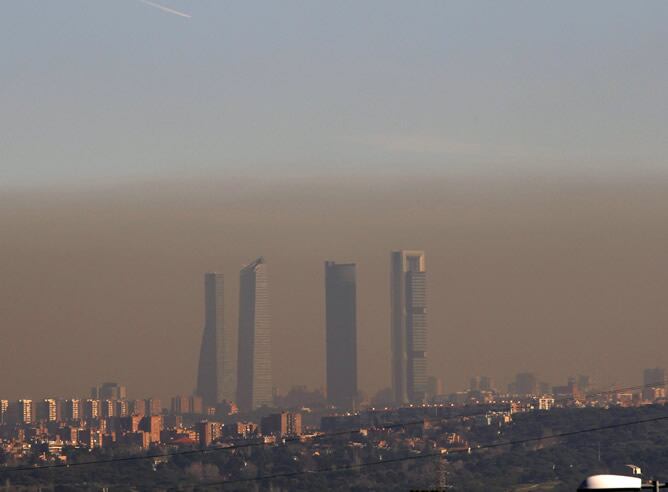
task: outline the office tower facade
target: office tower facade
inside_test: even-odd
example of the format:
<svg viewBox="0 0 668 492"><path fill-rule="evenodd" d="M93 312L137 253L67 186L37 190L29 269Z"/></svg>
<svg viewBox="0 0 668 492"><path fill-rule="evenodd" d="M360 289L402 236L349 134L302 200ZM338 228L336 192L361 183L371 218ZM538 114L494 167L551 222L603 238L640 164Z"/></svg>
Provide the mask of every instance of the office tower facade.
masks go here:
<svg viewBox="0 0 668 492"><path fill-rule="evenodd" d="M267 265L263 258L259 258L240 270L238 354L237 402L241 411L249 411L262 406L272 406L273 400L271 354L271 338L268 299L268 286Z"/></svg>
<svg viewBox="0 0 668 492"><path fill-rule="evenodd" d="M201 346L197 380L196 394L201 396L206 406L214 406L221 400L233 401L235 397L234 348L232 344L232 332L226 325L224 319L224 278L222 274L208 272L205 276L205 323Z"/></svg>
<svg viewBox="0 0 668 492"><path fill-rule="evenodd" d="M328 260L325 264L326 330L326 372L327 398L330 404L343 409L353 409L358 392L357 381L357 321L356 298L356 264L337 264Z"/></svg>
<svg viewBox="0 0 668 492"><path fill-rule="evenodd" d="M426 396L427 384L427 349L426 265L424 252L402 250L391 252L391 365L392 387L395 403L400 404L424 402Z"/></svg>

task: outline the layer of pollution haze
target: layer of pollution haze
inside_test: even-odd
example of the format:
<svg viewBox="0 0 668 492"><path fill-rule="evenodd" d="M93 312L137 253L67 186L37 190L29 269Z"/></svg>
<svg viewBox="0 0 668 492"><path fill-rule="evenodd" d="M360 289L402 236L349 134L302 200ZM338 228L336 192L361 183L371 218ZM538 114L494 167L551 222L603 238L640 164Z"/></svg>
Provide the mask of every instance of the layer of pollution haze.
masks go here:
<svg viewBox="0 0 668 492"><path fill-rule="evenodd" d="M370 394L389 384L389 251L396 248L418 248L426 251L429 288L429 373L443 378L446 390L461 389L472 374L494 374L502 385L520 370L533 370L544 380L556 383L577 372L590 374L600 383L635 383L641 368L665 363L668 277L668 184L665 180L637 179L603 180L529 178L505 179L383 176L350 180L308 178L278 181L247 178L159 181L101 186L4 191L0 198L0 256L3 260L0 288L0 372L12 375L3 381L4 397L83 394L86 388L106 379L127 383L131 395L169 396L193 391L203 320L203 273L211 270L226 274L226 321L236 325L239 267L262 254L269 264L275 382L282 391L297 383L321 388L324 383L324 312L323 261L354 261L358 263L359 371L361 389Z"/></svg>

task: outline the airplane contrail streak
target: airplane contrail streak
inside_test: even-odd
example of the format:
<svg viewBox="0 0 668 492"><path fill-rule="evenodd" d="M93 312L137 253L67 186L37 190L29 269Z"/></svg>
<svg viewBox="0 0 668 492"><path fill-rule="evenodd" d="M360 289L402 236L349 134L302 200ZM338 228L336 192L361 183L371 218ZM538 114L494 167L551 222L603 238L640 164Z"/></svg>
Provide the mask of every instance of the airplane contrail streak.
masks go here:
<svg viewBox="0 0 668 492"><path fill-rule="evenodd" d="M156 3L149 0L139 0L140 2L166 12L186 18L191 18L191 15L184 13L162 5Z"/></svg>

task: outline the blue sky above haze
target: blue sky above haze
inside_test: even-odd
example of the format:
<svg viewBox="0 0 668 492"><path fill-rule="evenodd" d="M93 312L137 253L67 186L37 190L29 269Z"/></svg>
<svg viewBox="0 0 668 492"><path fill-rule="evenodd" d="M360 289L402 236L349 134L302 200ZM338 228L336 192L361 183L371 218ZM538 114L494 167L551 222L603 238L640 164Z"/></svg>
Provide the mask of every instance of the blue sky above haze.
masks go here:
<svg viewBox="0 0 668 492"><path fill-rule="evenodd" d="M423 1L275 1L163 0L163 4L191 13L191 20L168 14L133 0L24 0L4 2L0 26L0 186L69 184L151 177L205 177L259 173L271 175L330 175L343 171L373 174L380 172L491 174L514 172L608 175L651 175L666 169L668 114L668 66L666 62L668 5L665 1L505 1L468 2Z"/></svg>

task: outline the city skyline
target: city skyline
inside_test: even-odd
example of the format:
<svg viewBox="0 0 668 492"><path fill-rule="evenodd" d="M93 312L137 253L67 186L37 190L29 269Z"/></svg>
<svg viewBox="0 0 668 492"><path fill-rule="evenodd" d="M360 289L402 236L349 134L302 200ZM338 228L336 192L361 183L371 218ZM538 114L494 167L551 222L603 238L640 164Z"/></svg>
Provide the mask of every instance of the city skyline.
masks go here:
<svg viewBox="0 0 668 492"><path fill-rule="evenodd" d="M389 352L389 347L385 348L382 341L377 338L386 334L386 325L382 326L385 308L380 301L384 301L382 293L387 288L382 284L386 273L384 272L385 266L382 261L383 251L387 251L387 246L397 243L387 239L390 237L385 233L379 242L377 239L374 243L376 247L370 254L361 252L356 254L352 246L342 246L342 253L349 257L360 259L363 266L363 272L362 294L364 301L360 307L362 317L365 321L365 330L360 335L361 350L360 365L360 388L365 391L373 393L379 389L388 386L382 371L376 374L368 369L371 360L383 360ZM437 243L427 238L425 242L443 253L431 257L438 264L437 275L435 286L440 292L444 292L445 280L447 280L445 302L440 304L433 308L430 317L435 316L440 326L452 326L452 336L447 339L440 337L439 332L433 333L438 347L445 347L444 343L462 348L461 341L480 337L489 332L490 325L482 319L483 323L478 325L479 335L472 331L462 331L463 323L470 314L465 313L462 307L474 308L473 303L464 297L467 292L471 292L466 276L472 274L481 279L480 272L474 264L467 260L464 268L454 265L448 265L443 261L452 257L465 258L463 251L457 247L453 250L451 244L449 250L445 250L442 243ZM305 359L305 365L309 364L308 360L311 353L316 353L325 346L324 339L318 337L318 333L324 311L324 306L319 305L318 299L322 296L320 289L313 288L324 280L319 280L319 275L311 273L304 277L304 272L313 272L315 267L322 264L322 257L319 252L311 253L293 249L295 254L278 251L269 243L267 250L276 259L273 263L278 270L278 285L290 285L292 289L296 285L295 280L300 279L300 284L306 288L301 294L310 299L311 309L307 305L304 313L304 323L308 323L308 329L300 329L294 325L294 317L290 315L291 321L289 326L293 326L295 330L300 332L300 338L306 337L312 341L313 351L301 353ZM202 271L208 270L211 265L220 264L220 259L214 250L206 253L201 262L194 263L186 258L183 265L175 265L179 268L175 278L179 279L178 284L171 280L162 283L166 286L172 284L170 297L166 304L167 308L163 312L171 318L174 313L181 313L181 320L176 325L166 318L161 323L173 326L172 330L177 330L186 334L184 327L189 327L190 337L198 345L197 349L188 348L187 353L197 353L201 347L201 342L191 335L201 330L202 324L198 327L194 326L198 317L197 313L201 311L201 284L193 284L191 267L201 265ZM307 374L293 375L286 376L285 367L281 361L286 360L285 351L280 345L289 340L291 344L300 343L296 338L290 338L291 332L284 331L287 324L286 310L295 306L292 299L285 296L284 292L279 290L274 293L282 300L275 309L278 314L279 321L278 326L283 331L282 336L278 338L277 345L279 356L278 370L276 379L278 388L286 389L295 384L307 384L312 387L320 387L325 379L324 370L320 371L317 359L311 359L317 361L313 371ZM458 363L463 364L461 369L453 366L447 367L441 362L430 370L430 374L441 377L445 385L450 388L461 386L461 382L467 379L469 373L493 373L498 375L497 379L504 384L512 379L514 368L506 366L505 370L502 361L498 360L494 363L486 362L480 367L476 367L479 363L472 363L470 356L467 360L459 358ZM144 312L138 311L128 311L128 316L124 319L123 323L130 327L140 322L150 328L150 324L154 323L153 319L161 319L150 309L154 302L146 294L154 291L146 290L140 293L132 289L123 289L135 296L143 296L146 300L145 305L150 308ZM603 360L592 359L588 360L577 354L584 352L586 343L581 346L570 346L569 350L573 355L572 372L584 372L596 374L598 380L602 380L609 376L598 373L596 367L602 367ZM517 353L518 360L527 359L520 364L526 367L539 367L545 363L536 359L532 360L539 349L540 345L534 343L535 350L522 352L521 356L515 349L519 342L517 336L519 332L512 328L504 332L504 336L516 340L503 349L509 353ZM58 333L68 337L68 326L79 317L87 315L91 308L95 308L96 304L81 303L83 304L67 308L68 318L64 318L57 311L51 318L64 324L59 328ZM97 372L96 379L103 380L108 378L129 379L128 375L123 377L124 365L117 365L115 357L108 357L105 363L101 363L89 369L89 371ZM47 296L41 296L42 301L38 304L32 306L33 310L22 313L26 320L32 319L33 314L48 312L49 306L49 299L53 297L59 298L59 305L68 307L68 297L54 291ZM194 370L187 367L180 373L172 372L169 379L174 381L175 389L184 393L192 391ZM142 278L138 273L125 271L121 270L112 272L106 277L110 281L100 286L112 285L111 280L124 285L131 279L141 286ZM68 368L62 368L63 374L69 374L68 378L58 381L65 388L63 392L73 392L75 387L81 387L81 384L85 384L82 377L75 372L68 372L72 366L68 364ZM149 377L151 368L145 368L143 363L141 363L142 370L137 377L139 382L139 388L143 384L148 387L160 376ZM524 304L523 309L535 316L535 308L546 305L546 301L541 290L535 290L535 298L538 303L535 307ZM134 344L141 354L141 347L150 347L151 343L158 342L165 354L170 353L171 347L163 347L155 332L153 342L146 340ZM184 303L179 300L187 298L190 294L187 292L198 293L193 310L186 308ZM644 300L648 308L645 314L640 314L649 318L656 315L657 311L652 311L652 293ZM490 298L494 310L498 313L497 319L512 319L515 315L509 312L499 314L499 309L494 300ZM127 305L131 307L136 301L132 299L123 300L124 292L117 291L116 295L120 296L118 307ZM30 342L31 347L40 348L40 339L49 339L51 332L46 332ZM612 268L619 268L619 264L611 265L599 256L597 261L589 264L589 268L595 268L598 264L608 266ZM115 343L114 339L110 338L98 347L98 353L105 361L105 346ZM644 260L647 264L656 265L651 255L643 258L634 258L634 265L639 266ZM635 274L650 278L661 271L654 269L652 273L643 267ZM22 284L19 277L10 282L12 271L10 267L7 286L12 286L20 288ZM192 346L193 342L185 338L173 344L174 348ZM620 354L620 360L622 365L626 363L631 370L637 362ZM145 333L151 333L144 330L132 330L131 338L141 340ZM558 379L561 373L548 368L547 373L547 379L554 380ZM21 387L28 388L41 385L39 379L28 382L22 381ZM491 263L477 252L475 257L480 258L493 270L499 271L498 266L504 264L495 265ZM612 382L619 382L623 385L624 379L622 370L608 381ZM181 355L177 355L179 359L183 361L193 360L185 365L196 364L196 356L189 356L185 358ZM116 354L120 350L125 354L132 354L133 347L124 346L115 349ZM32 287L43 290L49 288L51 284L43 282L39 284L32 284ZM298 269L293 268L293 262L297 257L301 257L309 261L302 261ZM58 276L58 262L50 261L52 268L52 275ZM174 391L165 385L158 392L162 395L167 395ZM144 263L151 268L152 263L158 268L162 269L164 265L157 265L155 261L147 259ZM87 295L96 294L97 290L90 288L87 293L77 293L85 298ZM565 276L556 271L555 279L559 282L565 281ZM228 306L232 319L236 318L235 305ZM34 332L34 328L28 321L25 325L26 333ZM619 287L629 293L635 284L631 283L631 284ZM16 235L6 235L5 245L10 244ZM104 331L97 329L89 333L104 337ZM116 307L111 304L97 305L98 311L103 305L105 310ZM577 277L577 273L569 268L563 272ZM22 389L11 390L10 394L20 396ZM173 365L175 354L173 352L169 362L165 361L164 364ZM236 292L236 285L230 289L228 285L229 294L234 296ZM225 260L223 264L229 265L220 270L230 270L229 260ZM496 280L491 277L485 276L486 281L493 284ZM429 200L429 188L427 187L423 199ZM148 228L153 227L146 217L143 222ZM52 337L50 344L57 346L60 342ZM461 290L454 289L454 286L464 285L467 289ZM4 312L11 313L14 306L7 306ZM78 339L84 344L87 337L78 335ZM7 353L4 360L11 360L13 354ZM657 197L651 198L655 195L649 194L648 199L655 202ZM69 288L77 292L77 286L69 284ZM92 320L86 324L93 327L97 326ZM176 332L167 330L166 334L172 336ZM545 214L541 212L536 217L545 218ZM65 224L62 229L68 230L72 227ZM588 309L597 308L597 303L588 307ZM376 297L376 291L381 293L380 300ZM18 333L16 339L20 340L23 333ZM617 216L617 219L629 220L623 216ZM46 390L38 391L38 394L47 394ZM238 257L242 261L241 255L248 256L242 251ZM618 250L616 255L622 255L624 251ZM160 358L163 353L159 352L154 355ZM21 381L22 374L19 373L17 381ZM177 349L179 354L185 353L182 349ZM216 209L217 204L211 204L212 209ZM564 352L564 357L569 357L569 352ZM605 279L608 273L600 273ZM507 208L507 204L499 202L502 206ZM373 337L373 345L368 344ZM321 251L325 246L318 246ZM45 258L50 258L47 251ZM148 369L147 376L142 376ZM140 270L146 266L139 265ZM469 247L467 254L472 253ZM446 304L448 309L442 309ZM494 352L489 355L494 358ZM102 209L99 213L106 213ZM236 262L233 255L232 262ZM472 357L473 352L468 349ZM59 364L57 358L54 363ZM24 274L27 270L21 269ZM379 368L384 369L380 363ZM11 385L12 381L5 383ZM68 385L73 389L68 390ZM403 243L409 243L405 239ZM527 291L525 295L531 295ZM634 300L630 296L628 300ZM185 313L188 317L182 317ZM555 371L555 375L549 374ZM72 377L72 383L68 383ZM99 352L100 347L104 350ZM400 199L398 206L402 203ZM479 315L477 320L481 321ZM656 364L660 362L657 358ZM73 211L76 217L77 212ZM298 291L302 288L298 286ZM602 289L602 293L607 292ZM454 299L458 299L455 304ZM122 332L122 327L118 327ZM131 335L126 333L126 337ZM448 362L447 357L444 362ZM578 258L571 255L574 259ZM550 324L551 320L546 322ZM4 297L8 299L12 297Z"/></svg>
<svg viewBox="0 0 668 492"><path fill-rule="evenodd" d="M331 490L591 490L627 464L625 483L644 488L664 488L667 411L668 281L668 63L668 0L592 0L588 2L345 0L335 2L177 0L69 1L8 1L0 20L0 375L0 483L8 489L197 489L202 487Z"/></svg>
<svg viewBox="0 0 668 492"><path fill-rule="evenodd" d="M662 62L668 4L660 0L533 3L429 2L424 5L394 1L314 3L171 1L169 7L190 17L172 15L136 2L9 2L0 32L4 66L0 203L0 332L0 372L15 374L3 387L11 395L50 390L41 374L62 374L53 384L65 394L94 381L134 379L141 390L192 392L201 342L203 324L200 271L228 272L226 296L237 299L236 270L250 258L265 254L272 264L272 327L275 348L274 383L282 389L293 384L322 385L325 375L324 305L322 260L347 257L359 265L358 343L359 389L370 393L389 386L390 347L387 249L419 247L429 252L429 373L441 377L446 387L460 387L472 373L494 374L504 383L512 381L516 367L538 368L554 381L566 370L622 382L643 360L661 365L666 334L668 275L668 180L665 97L668 65ZM236 327L238 304L227 302L228 326ZM300 364L285 362L298 352Z"/></svg>

